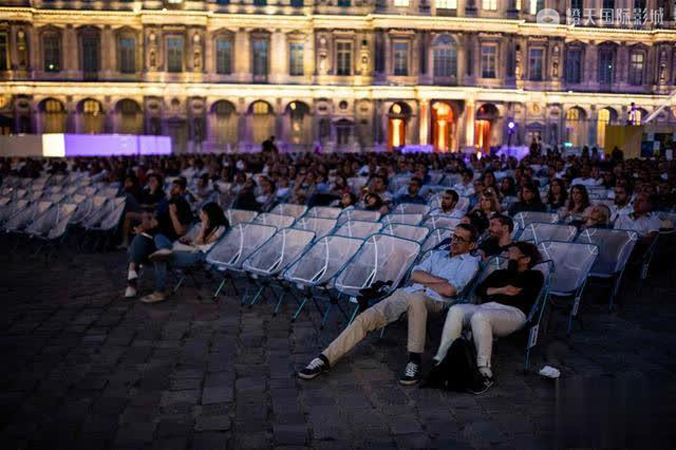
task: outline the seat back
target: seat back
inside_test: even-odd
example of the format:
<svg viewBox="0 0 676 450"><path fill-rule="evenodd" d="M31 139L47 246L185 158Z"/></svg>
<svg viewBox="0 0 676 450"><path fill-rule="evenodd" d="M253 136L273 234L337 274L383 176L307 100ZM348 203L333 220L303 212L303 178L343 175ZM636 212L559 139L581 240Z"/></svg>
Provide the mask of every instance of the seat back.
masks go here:
<svg viewBox="0 0 676 450"><path fill-rule="evenodd" d="M300 205L284 203L280 203L272 209L271 213L286 216L290 216L297 219L303 216L307 211L308 207L304 205Z"/></svg>
<svg viewBox="0 0 676 450"><path fill-rule="evenodd" d="M519 236L519 241L530 241L537 244L541 242L549 240L567 242L572 242L577 234L577 227L570 225L560 225L548 223L541 223L538 222L527 225L526 227Z"/></svg>
<svg viewBox="0 0 676 450"><path fill-rule="evenodd" d="M337 219L340 215L342 213L342 209L337 207L315 206L307 211L304 217L307 218L318 218Z"/></svg>
<svg viewBox="0 0 676 450"><path fill-rule="evenodd" d="M596 244L599 249L599 254L591 270L591 275L611 276L621 271L626 264L632 251L638 240L638 233L626 230L600 229L592 229L582 230L575 240L575 242L587 244Z"/></svg>
<svg viewBox="0 0 676 450"><path fill-rule="evenodd" d="M380 222L359 221L355 220L350 220L339 226L333 234L346 237L352 237L361 239L365 239L369 236L378 232L383 228L384 224Z"/></svg>
<svg viewBox="0 0 676 450"><path fill-rule="evenodd" d="M217 242L207 254L205 259L207 263L218 267L239 270L242 264L256 249L270 238L276 233L277 228L272 226L259 224L247 223L241 223L230 228L226 234Z"/></svg>
<svg viewBox="0 0 676 450"><path fill-rule="evenodd" d="M322 285L332 279L348 262L362 245L364 241L360 239L346 237L342 236L333 235L322 238L314 243L300 258L290 265L284 273L284 278L291 282L309 285Z"/></svg>
<svg viewBox="0 0 676 450"><path fill-rule="evenodd" d="M436 216L431 216L424 222L422 226L426 227L432 230L439 228L443 228L454 229L460 221L460 218L456 218L444 215L434 215Z"/></svg>
<svg viewBox="0 0 676 450"><path fill-rule="evenodd" d="M58 206L57 215L54 225L47 233L47 239L52 240L60 238L64 235L71 220L78 207L78 205L71 203L63 203Z"/></svg>
<svg viewBox="0 0 676 450"><path fill-rule="evenodd" d="M418 225L422 222L423 218L423 214L418 213L416 214L406 214L392 213L385 216L382 220L383 223L387 224L391 224L398 223L396 224Z"/></svg>
<svg viewBox="0 0 676 450"><path fill-rule="evenodd" d="M559 222L559 218L558 214L554 213L540 212L520 212L513 217L515 225L521 229L525 229L529 224L537 222L542 223L548 223L553 224Z"/></svg>
<svg viewBox="0 0 676 450"><path fill-rule="evenodd" d="M238 209L227 209L225 212L230 226L234 226L240 223L245 222L252 222L258 214L258 212L254 211Z"/></svg>
<svg viewBox="0 0 676 450"><path fill-rule="evenodd" d="M277 228L287 228L291 226L296 220L293 216L285 215L281 215L270 213L261 213L256 216L252 222L253 223L273 226Z"/></svg>
<svg viewBox="0 0 676 450"><path fill-rule="evenodd" d="M454 230L449 228L438 228L431 230L429 234L425 240L422 244L421 252L424 253L429 251L435 248L445 240L450 239L452 235Z"/></svg>
<svg viewBox="0 0 676 450"><path fill-rule="evenodd" d="M315 238L315 233L311 231L291 228L285 228L279 230L267 241L263 244L246 259L243 265L243 269L252 272L263 275L271 276L281 272L291 263L297 259L301 254Z"/></svg>
<svg viewBox="0 0 676 450"><path fill-rule="evenodd" d="M375 222L379 221L381 217L381 213L374 211L370 211L358 209L344 209L338 218L338 225L341 225L346 222L351 220L354 221L368 221Z"/></svg>
<svg viewBox="0 0 676 450"><path fill-rule="evenodd" d="M318 240L329 234L336 227L337 219L309 217L305 216L297 221L293 226L293 228L311 231L315 232L315 239Z"/></svg>
<svg viewBox="0 0 676 450"><path fill-rule="evenodd" d="M356 296L361 289L366 288L377 281L392 281L392 289L396 288L399 283L404 277L418 256L420 249L420 243L384 234L376 234L367 239L359 250L351 259L336 277L335 284L336 289L345 295Z"/></svg>
<svg viewBox="0 0 676 450"><path fill-rule="evenodd" d="M396 206L393 212L399 214L421 214L425 216L430 212L431 208L427 205L423 204L409 203L403 203Z"/></svg>
<svg viewBox="0 0 676 450"><path fill-rule="evenodd" d="M582 287L599 253L599 249L598 245L567 242L546 241L538 244L538 248L544 260L552 260L555 272L552 280L551 291L560 295L573 294Z"/></svg>
<svg viewBox="0 0 676 450"><path fill-rule="evenodd" d="M387 224L380 232L384 234L388 234L417 242L421 244L423 243L430 232L429 228L403 224Z"/></svg>

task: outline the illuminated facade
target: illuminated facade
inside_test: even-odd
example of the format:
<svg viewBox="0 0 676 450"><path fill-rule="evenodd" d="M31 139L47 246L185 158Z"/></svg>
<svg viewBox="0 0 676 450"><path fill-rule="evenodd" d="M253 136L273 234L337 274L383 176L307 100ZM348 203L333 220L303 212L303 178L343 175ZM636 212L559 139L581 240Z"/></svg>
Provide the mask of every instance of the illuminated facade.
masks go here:
<svg viewBox="0 0 676 450"><path fill-rule="evenodd" d="M672 0L284 0L130 1L0 0L0 125L3 134L53 132L163 134L172 136L176 151L248 150L274 134L284 149L311 150L319 143L326 149L373 149L408 144L431 144L439 151L456 151L473 145L482 150L508 142L507 123L516 123L510 144L527 144L535 135L548 144L602 145L605 124L625 122L631 101L640 106L642 116L650 113L676 86L676 30ZM639 7L651 15L643 26L600 23L607 11L632 10ZM534 13L550 7L559 13L563 25L540 29ZM656 121L676 124L676 107L667 107ZM581 19L580 26L566 25L566 21Z"/></svg>

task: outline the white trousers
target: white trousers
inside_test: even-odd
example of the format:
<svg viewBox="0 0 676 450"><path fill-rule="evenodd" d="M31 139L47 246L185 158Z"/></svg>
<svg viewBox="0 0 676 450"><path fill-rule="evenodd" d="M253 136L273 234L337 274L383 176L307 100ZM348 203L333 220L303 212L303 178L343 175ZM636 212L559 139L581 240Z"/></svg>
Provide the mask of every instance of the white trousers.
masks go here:
<svg viewBox="0 0 676 450"><path fill-rule="evenodd" d="M461 335L463 328L469 326L472 332L474 342L477 353L477 367L490 369L493 336L504 337L523 327L526 322L526 317L522 311L515 307L493 302L483 304L478 305L472 304L460 304L452 306L448 312L444 326L439 349L435 357L437 361L443 360L452 343Z"/></svg>

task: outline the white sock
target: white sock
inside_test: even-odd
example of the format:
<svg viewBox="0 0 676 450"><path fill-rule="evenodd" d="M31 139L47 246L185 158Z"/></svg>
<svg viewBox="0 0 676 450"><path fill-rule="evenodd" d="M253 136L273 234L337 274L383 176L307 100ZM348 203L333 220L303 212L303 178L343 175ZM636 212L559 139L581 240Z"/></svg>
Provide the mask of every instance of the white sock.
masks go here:
<svg viewBox="0 0 676 450"><path fill-rule="evenodd" d="M485 376L492 378L492 372L490 368L486 366L483 366L478 368L480 373Z"/></svg>

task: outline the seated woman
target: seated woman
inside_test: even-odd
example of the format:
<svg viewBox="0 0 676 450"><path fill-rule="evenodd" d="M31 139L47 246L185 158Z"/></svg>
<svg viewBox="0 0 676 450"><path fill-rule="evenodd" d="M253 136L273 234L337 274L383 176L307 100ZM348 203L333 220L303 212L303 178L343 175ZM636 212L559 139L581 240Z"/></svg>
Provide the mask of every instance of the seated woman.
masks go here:
<svg viewBox="0 0 676 450"><path fill-rule="evenodd" d="M572 187L570 197L565 208L561 210L560 215L561 220L564 221L582 223L584 219L590 212L590 203L588 193L585 186L577 184Z"/></svg>
<svg viewBox="0 0 676 450"><path fill-rule="evenodd" d="M494 191L484 190L480 197L478 204L473 208L471 212L477 211L481 211L489 218L495 214L500 213L502 209L496 195L495 195Z"/></svg>
<svg viewBox="0 0 676 450"><path fill-rule="evenodd" d="M562 179L556 178L551 181L548 193L547 194L547 207L550 212L556 212L562 208L564 208L568 199L568 194L565 188L565 185Z"/></svg>
<svg viewBox="0 0 676 450"><path fill-rule="evenodd" d="M386 205L378 194L368 192L365 196L364 199L365 208L363 209L370 211L377 211L384 215L388 213L390 208Z"/></svg>
<svg viewBox="0 0 676 450"><path fill-rule="evenodd" d="M608 206L604 204L597 204L588 208L588 214L585 214L585 221L580 225L580 229L597 228L609 229L613 227L610 221L611 212Z"/></svg>
<svg viewBox="0 0 676 450"><path fill-rule="evenodd" d="M156 303L166 300L167 264L175 268L186 268L194 266L202 261L205 255L225 232L229 226L228 222L221 207L216 202L210 202L203 206L200 212L201 222L199 232L195 238L183 237L170 249L162 249L150 255L149 259L155 264L155 289L153 293L141 298L143 303Z"/></svg>
<svg viewBox="0 0 676 450"><path fill-rule="evenodd" d="M537 187L531 183L525 183L520 190L519 201L512 205L509 210L509 215L514 216L521 212L544 212L546 208L542 201Z"/></svg>

